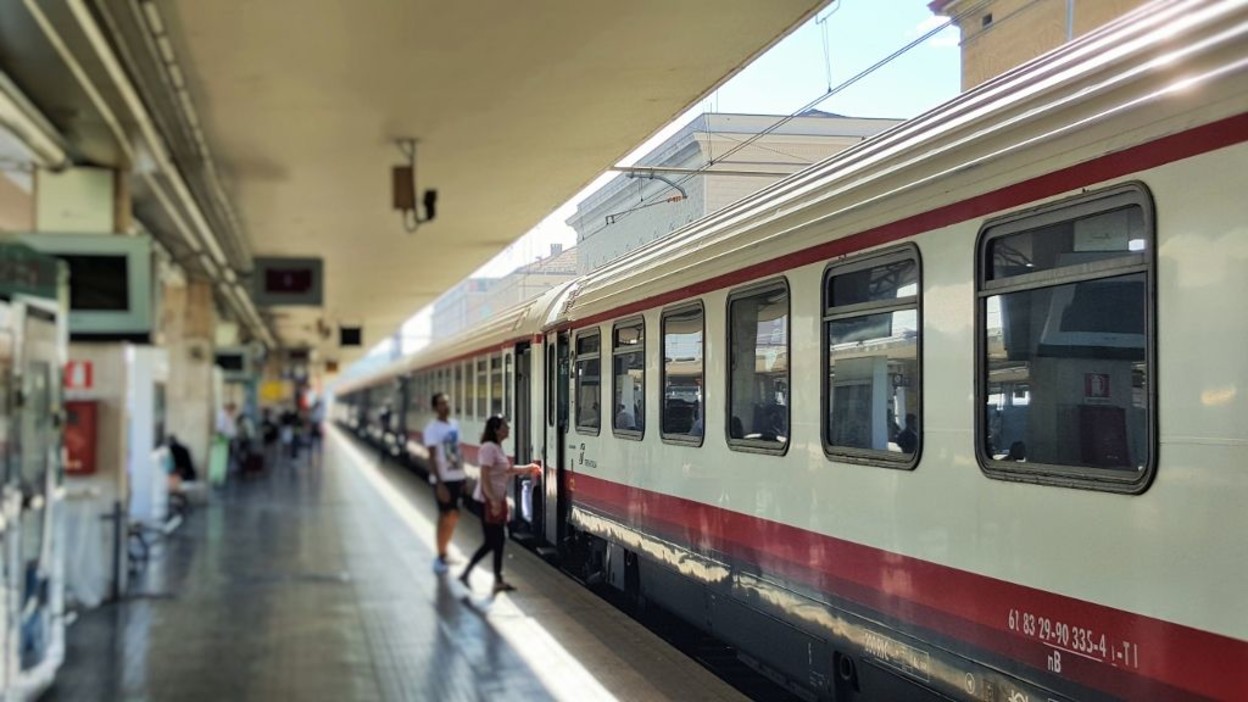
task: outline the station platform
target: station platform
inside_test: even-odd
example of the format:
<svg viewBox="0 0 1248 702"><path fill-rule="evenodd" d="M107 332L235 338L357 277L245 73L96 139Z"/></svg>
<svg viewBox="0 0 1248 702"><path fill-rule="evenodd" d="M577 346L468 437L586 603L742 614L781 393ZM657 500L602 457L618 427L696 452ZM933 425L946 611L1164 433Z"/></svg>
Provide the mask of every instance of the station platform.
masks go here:
<svg viewBox="0 0 1248 702"><path fill-rule="evenodd" d="M549 699L606 700L744 700L740 693L615 608L514 543L508 544L505 574L518 590L491 598L489 565L477 567L470 592L452 577L432 573L435 507L431 490L417 475L382 462L336 430L328 431L322 455L271 468L252 480L234 480L213 503L194 512L138 577L127 601L87 612L69 629L67 662L46 700L413 700ZM451 554L463 562L481 541L479 521L465 512Z"/></svg>

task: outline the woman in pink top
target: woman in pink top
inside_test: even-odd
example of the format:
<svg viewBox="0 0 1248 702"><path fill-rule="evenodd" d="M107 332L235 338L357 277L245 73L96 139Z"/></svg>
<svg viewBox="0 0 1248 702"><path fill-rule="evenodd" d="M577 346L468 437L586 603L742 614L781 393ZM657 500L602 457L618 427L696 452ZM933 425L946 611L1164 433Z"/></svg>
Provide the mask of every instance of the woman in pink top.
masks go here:
<svg viewBox="0 0 1248 702"><path fill-rule="evenodd" d="M479 478L482 497L484 498L483 515L484 543L475 553L459 579L467 586L470 572L476 564L493 550L494 557L495 593L514 590L513 586L502 579L503 552L505 540L504 527L507 521L508 509L506 497L508 480L513 476L527 473L540 474L540 467L536 462L516 469L500 445L509 437L509 425L503 417L496 415L487 420L481 440L478 461L481 473Z"/></svg>

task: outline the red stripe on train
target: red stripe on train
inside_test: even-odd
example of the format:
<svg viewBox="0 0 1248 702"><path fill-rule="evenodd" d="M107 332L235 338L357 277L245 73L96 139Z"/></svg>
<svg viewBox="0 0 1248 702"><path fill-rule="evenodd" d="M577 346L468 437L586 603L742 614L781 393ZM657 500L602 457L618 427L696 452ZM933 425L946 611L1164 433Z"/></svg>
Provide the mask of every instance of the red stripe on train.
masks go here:
<svg viewBox="0 0 1248 702"><path fill-rule="evenodd" d="M1127 698L1139 698L1151 689L1141 676L1179 690L1220 699L1248 699L1248 642L953 568L673 496L636 488L578 473L574 477L574 501L633 526L702 550L711 549L759 566L765 572L777 574L995 652L1043 670L1050 648L1035 638L1010 630L1011 610L1094 632L1096 645L1105 634L1111 660L1103 662L1081 658L1079 651L1068 645L1061 676L1087 686ZM1125 642L1138 646L1138 668L1119 665L1113 659Z"/></svg>

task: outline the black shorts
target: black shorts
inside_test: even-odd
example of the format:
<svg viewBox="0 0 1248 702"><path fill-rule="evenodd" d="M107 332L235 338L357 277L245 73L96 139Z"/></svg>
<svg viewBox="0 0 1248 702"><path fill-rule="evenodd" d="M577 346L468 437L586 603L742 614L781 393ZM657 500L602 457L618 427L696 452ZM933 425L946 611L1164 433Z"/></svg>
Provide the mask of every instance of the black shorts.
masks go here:
<svg viewBox="0 0 1248 702"><path fill-rule="evenodd" d="M437 499L439 512L444 513L458 511L464 490L465 481L460 480L458 481L444 481L440 484L446 487L448 494L448 499L444 502L439 495L435 486L435 498Z"/></svg>

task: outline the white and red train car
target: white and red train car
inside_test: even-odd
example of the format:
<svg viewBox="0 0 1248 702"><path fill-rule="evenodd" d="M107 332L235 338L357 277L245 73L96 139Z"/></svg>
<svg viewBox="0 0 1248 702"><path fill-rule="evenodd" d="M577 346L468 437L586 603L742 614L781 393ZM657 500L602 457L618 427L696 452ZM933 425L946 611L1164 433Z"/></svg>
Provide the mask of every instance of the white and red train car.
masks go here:
<svg viewBox="0 0 1248 702"><path fill-rule="evenodd" d="M1156 3L479 327L338 390L341 419L358 427L374 424L379 406L391 402L390 445L419 447L408 435L425 423L431 392L449 392L470 441L486 415L513 416L516 457L545 459L544 482L517 485L518 526L559 551L563 563L688 620L736 646L748 660L807 696L830 699L1248 699L1248 315L1239 307L1248 297L1248 2Z"/></svg>

